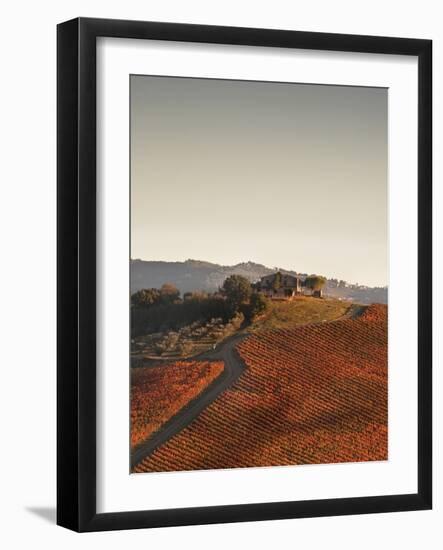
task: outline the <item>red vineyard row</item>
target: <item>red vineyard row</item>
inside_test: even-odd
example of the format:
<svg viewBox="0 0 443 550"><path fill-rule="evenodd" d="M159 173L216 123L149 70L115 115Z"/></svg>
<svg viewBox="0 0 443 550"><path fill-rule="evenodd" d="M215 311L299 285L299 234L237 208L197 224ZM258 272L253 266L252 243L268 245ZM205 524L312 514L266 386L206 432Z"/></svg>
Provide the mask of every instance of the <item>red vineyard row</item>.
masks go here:
<svg viewBox="0 0 443 550"><path fill-rule="evenodd" d="M133 448L153 434L164 423L180 410L189 402L203 391L214 379L220 375L224 367L222 362L208 362L200 361L185 362L181 361L164 365L132 369L131 377L131 447Z"/></svg>
<svg viewBox="0 0 443 550"><path fill-rule="evenodd" d="M158 449L135 468L136 472L207 469L381 460L387 459L387 306L369 306L361 317L258 334L249 337L238 345L238 351L247 368L233 386L222 394L186 428Z"/></svg>

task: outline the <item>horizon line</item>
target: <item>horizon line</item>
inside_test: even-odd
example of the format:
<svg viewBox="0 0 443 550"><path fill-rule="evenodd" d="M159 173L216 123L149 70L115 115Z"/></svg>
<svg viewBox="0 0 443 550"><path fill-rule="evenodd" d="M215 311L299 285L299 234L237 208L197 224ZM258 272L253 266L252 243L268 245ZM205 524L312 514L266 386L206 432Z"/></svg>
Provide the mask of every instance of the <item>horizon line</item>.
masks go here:
<svg viewBox="0 0 443 550"><path fill-rule="evenodd" d="M293 269L288 269L281 266L276 266L270 267L262 263L250 260L229 264L223 264L211 261L192 258L188 258L185 260L162 260L160 259L156 260L152 259L134 258L130 257L130 261L134 261L172 263L179 263L183 264L189 262L193 262L204 263L222 267L234 267L246 264L253 264L264 267L264 268L279 271L294 272L298 274L315 275L323 276L330 280L334 279L338 281L343 281L349 285L360 286L371 288L377 288L388 289L389 284L379 285L370 285L365 283L355 282L351 282L345 279L334 276L326 275L318 273L310 273L307 271L300 271Z"/></svg>

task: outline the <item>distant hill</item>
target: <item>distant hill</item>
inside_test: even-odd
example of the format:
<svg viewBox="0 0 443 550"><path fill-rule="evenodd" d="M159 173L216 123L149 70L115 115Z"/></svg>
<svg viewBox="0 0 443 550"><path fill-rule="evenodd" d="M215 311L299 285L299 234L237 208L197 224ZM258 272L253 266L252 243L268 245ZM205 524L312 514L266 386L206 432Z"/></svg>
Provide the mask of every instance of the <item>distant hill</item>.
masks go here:
<svg viewBox="0 0 443 550"><path fill-rule="evenodd" d="M158 288L166 282L172 283L179 289L181 293L199 290L209 292L214 292L220 287L228 276L235 274L244 276L253 282L263 276L274 272L278 269L283 273L305 277L306 273L299 273L281 268L271 268L252 262L246 262L231 266L226 266L198 260L189 260L182 262L146 261L136 259L131 261L131 294L143 288ZM324 294L335 297L367 304L372 303L387 303L387 287L370 287L359 285L354 285L335 279L328 279Z"/></svg>

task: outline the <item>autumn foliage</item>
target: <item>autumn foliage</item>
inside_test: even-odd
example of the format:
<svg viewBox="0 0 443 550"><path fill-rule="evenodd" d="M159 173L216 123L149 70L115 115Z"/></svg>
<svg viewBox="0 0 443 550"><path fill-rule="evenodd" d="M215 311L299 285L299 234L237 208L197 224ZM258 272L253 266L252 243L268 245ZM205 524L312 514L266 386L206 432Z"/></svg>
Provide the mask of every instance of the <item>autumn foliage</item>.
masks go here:
<svg viewBox="0 0 443 550"><path fill-rule="evenodd" d="M159 429L163 423L167 421L207 387L212 381L220 375L224 367L222 362L194 361L182 361L163 365L133 369L131 376L131 448L135 447L146 439Z"/></svg>
<svg viewBox="0 0 443 550"><path fill-rule="evenodd" d="M266 332L250 336L238 344L237 349L247 368L233 386L224 392L186 428L156 450L135 468L135 472L146 472L325 463L386 460L388 455L387 438L387 307L382 305L368 306L360 317Z"/></svg>

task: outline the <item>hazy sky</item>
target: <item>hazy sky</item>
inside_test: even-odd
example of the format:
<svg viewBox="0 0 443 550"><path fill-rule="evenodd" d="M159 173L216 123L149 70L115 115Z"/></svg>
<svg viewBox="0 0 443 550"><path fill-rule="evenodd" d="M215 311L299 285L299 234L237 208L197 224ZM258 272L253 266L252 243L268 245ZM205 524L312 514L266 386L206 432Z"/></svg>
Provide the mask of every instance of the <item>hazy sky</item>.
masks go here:
<svg viewBox="0 0 443 550"><path fill-rule="evenodd" d="M189 258L230 265L250 260L270 266L324 275L370 285L386 285L388 280L387 205L387 89L163 77L131 76L131 257L149 260L183 261Z"/></svg>

